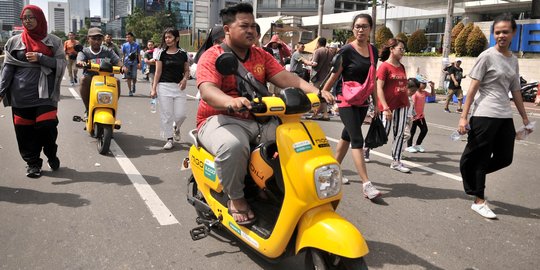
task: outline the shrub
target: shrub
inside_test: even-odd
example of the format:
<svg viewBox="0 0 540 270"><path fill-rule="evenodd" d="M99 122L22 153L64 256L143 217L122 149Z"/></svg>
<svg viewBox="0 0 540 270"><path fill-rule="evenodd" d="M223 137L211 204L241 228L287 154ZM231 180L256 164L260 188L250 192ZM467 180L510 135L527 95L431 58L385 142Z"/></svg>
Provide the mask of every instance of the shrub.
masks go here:
<svg viewBox="0 0 540 270"><path fill-rule="evenodd" d="M476 57L483 51L484 51L488 43L488 42L484 34L478 26L475 26L469 35L467 39L466 45L467 55L470 56Z"/></svg>
<svg viewBox="0 0 540 270"><path fill-rule="evenodd" d="M464 29L460 32L456 39L455 44L455 52L457 56L463 56L467 55L467 51L466 46L467 40L470 33L473 30L474 26L472 22L466 25Z"/></svg>
<svg viewBox="0 0 540 270"><path fill-rule="evenodd" d="M398 39L402 40L405 44L406 45L407 45L408 39L407 35L405 33L401 32L395 37Z"/></svg>
<svg viewBox="0 0 540 270"><path fill-rule="evenodd" d="M394 37L394 36L390 29L384 26L377 28L376 33L375 39L376 41L376 46L377 48L381 48L389 39Z"/></svg>
<svg viewBox="0 0 540 270"><path fill-rule="evenodd" d="M461 22L460 22L454 26L451 32L451 51L455 52L455 41L460 32L463 30L464 26L465 25Z"/></svg>
<svg viewBox="0 0 540 270"><path fill-rule="evenodd" d="M408 51L415 53L422 52L427 46L427 39L423 30L420 29L411 34L411 35L408 40L407 45Z"/></svg>

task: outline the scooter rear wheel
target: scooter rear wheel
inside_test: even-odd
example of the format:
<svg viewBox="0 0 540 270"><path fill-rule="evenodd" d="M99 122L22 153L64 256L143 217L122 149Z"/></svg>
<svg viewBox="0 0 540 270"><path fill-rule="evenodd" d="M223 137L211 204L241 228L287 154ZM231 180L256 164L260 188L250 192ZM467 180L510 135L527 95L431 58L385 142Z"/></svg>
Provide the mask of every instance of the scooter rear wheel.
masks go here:
<svg viewBox="0 0 540 270"><path fill-rule="evenodd" d="M306 251L305 266L305 270L329 270L333 269L346 270L367 270L368 268L363 257L357 258L347 258L332 254L315 248L311 248Z"/></svg>
<svg viewBox="0 0 540 270"><path fill-rule="evenodd" d="M95 130L97 141L97 148L99 153L103 155L107 154L109 150L112 137L112 126L108 125L96 124L96 128Z"/></svg>

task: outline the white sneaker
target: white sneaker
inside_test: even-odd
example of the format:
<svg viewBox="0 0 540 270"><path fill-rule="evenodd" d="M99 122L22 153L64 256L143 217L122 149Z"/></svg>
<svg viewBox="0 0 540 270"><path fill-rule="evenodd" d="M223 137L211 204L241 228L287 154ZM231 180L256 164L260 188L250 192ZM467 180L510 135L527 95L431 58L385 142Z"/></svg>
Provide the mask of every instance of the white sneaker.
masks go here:
<svg viewBox="0 0 540 270"><path fill-rule="evenodd" d="M393 161L390 166L390 168L401 172L404 173L409 173L410 171L410 169L404 166L401 162L397 161Z"/></svg>
<svg viewBox="0 0 540 270"><path fill-rule="evenodd" d="M491 219L495 219L497 217L494 213L488 206L486 203L487 202L485 202L481 204L477 204L473 203L471 206L471 209L477 213L485 218Z"/></svg>
<svg viewBox="0 0 540 270"><path fill-rule="evenodd" d="M176 126L174 126L174 140L176 141L180 141L181 139L180 133L180 129Z"/></svg>
<svg viewBox="0 0 540 270"><path fill-rule="evenodd" d="M405 150L410 153L414 153L418 152L418 151L416 146L409 146L411 147L407 147Z"/></svg>
<svg viewBox="0 0 540 270"><path fill-rule="evenodd" d="M368 148L363 148L364 152L364 159L365 163L369 163L370 161L370 149Z"/></svg>
<svg viewBox="0 0 540 270"><path fill-rule="evenodd" d="M370 181L369 181L363 184L363 192L366 198L371 199L369 200L379 197L381 194L381 192L374 187Z"/></svg>
<svg viewBox="0 0 540 270"><path fill-rule="evenodd" d="M425 152L425 149L420 145L416 145L415 147L418 152L423 153Z"/></svg>
<svg viewBox="0 0 540 270"><path fill-rule="evenodd" d="M349 183L349 179L345 177L342 177L342 183L345 184Z"/></svg>
<svg viewBox="0 0 540 270"><path fill-rule="evenodd" d="M164 150L169 150L173 148L173 141L169 139L163 147Z"/></svg>

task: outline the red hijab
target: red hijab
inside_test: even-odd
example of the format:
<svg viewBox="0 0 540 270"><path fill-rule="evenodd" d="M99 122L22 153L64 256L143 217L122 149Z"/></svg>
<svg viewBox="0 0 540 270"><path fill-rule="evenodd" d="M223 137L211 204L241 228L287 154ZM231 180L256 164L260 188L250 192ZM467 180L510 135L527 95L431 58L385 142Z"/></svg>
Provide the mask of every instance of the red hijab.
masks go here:
<svg viewBox="0 0 540 270"><path fill-rule="evenodd" d="M22 40L26 47L28 52L39 52L49 56L53 56L53 51L48 47L40 40L44 39L47 35L47 23L43 12L38 6L32 5L26 5L23 9L20 17L23 18L24 12L28 9L32 11L33 15L36 19L37 26L33 30L29 30L25 26L22 35Z"/></svg>

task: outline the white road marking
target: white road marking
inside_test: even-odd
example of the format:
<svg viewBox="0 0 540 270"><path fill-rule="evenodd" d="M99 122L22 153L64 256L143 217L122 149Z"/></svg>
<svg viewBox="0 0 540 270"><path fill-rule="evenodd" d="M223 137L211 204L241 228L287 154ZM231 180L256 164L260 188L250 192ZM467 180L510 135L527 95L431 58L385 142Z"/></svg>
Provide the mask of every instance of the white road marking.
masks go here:
<svg viewBox="0 0 540 270"><path fill-rule="evenodd" d="M78 93L77 93L73 87L68 87L69 90L74 97L75 99L80 100L81 100L81 98Z"/></svg>
<svg viewBox="0 0 540 270"><path fill-rule="evenodd" d="M113 139L111 143L110 149L119 164L124 171L143 200L153 215L158 221L160 225L164 226L165 225L179 224L179 222L165 205L148 183L121 149Z"/></svg>
<svg viewBox="0 0 540 270"><path fill-rule="evenodd" d="M417 168L437 175L449 178L453 180L460 181L462 181L462 178L453 174L448 173L435 169L416 163L408 161L402 160L402 162L412 168ZM392 160L394 159L390 156L370 149L370 153L384 158L387 159ZM328 140L336 143L340 140L329 137L327 137Z"/></svg>

